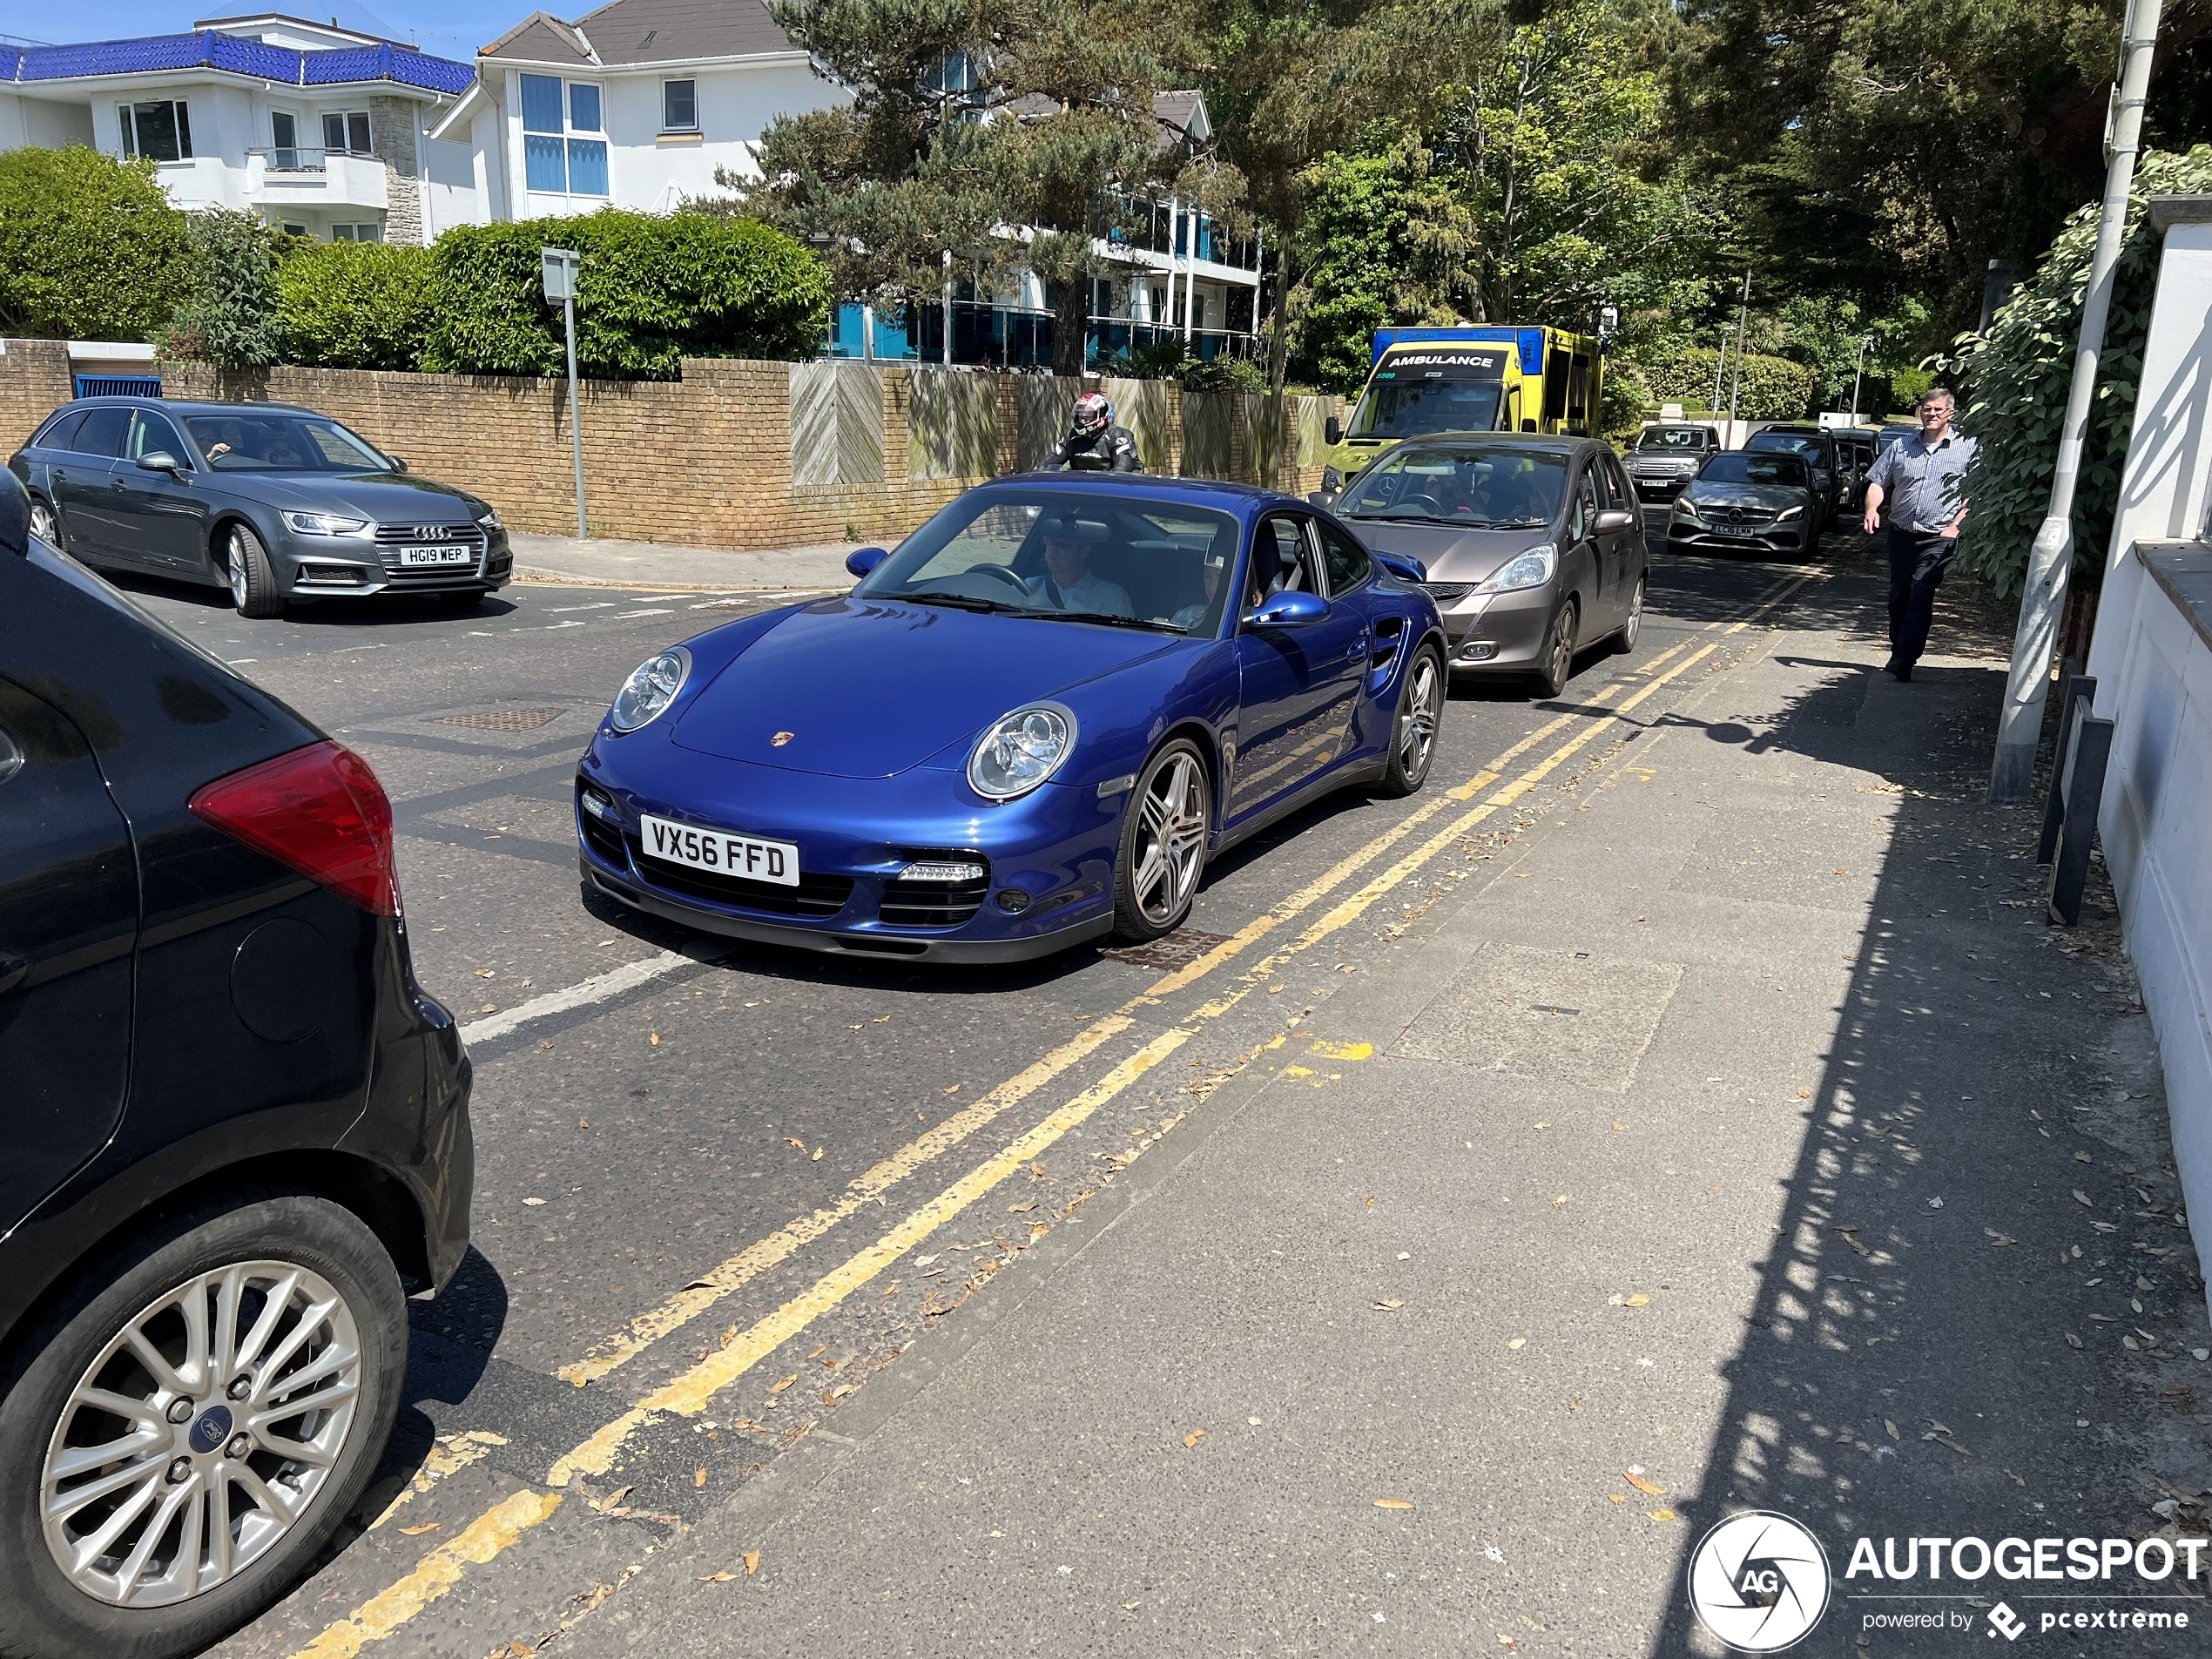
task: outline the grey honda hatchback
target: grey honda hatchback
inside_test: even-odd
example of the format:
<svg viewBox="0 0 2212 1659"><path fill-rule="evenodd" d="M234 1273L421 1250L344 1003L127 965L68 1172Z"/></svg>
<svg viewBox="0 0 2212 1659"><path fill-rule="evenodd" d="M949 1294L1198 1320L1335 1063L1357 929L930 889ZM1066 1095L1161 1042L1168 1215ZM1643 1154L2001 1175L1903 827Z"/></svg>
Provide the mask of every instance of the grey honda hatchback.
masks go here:
<svg viewBox="0 0 2212 1659"><path fill-rule="evenodd" d="M205 403L142 398L90 398L58 408L9 463L30 497L33 533L84 563L226 586L236 608L246 617L276 617L290 601L352 598L396 591L436 593L472 604L511 578L512 557L504 529L491 505L469 493L417 475L336 421L303 407L272 404Z"/></svg>

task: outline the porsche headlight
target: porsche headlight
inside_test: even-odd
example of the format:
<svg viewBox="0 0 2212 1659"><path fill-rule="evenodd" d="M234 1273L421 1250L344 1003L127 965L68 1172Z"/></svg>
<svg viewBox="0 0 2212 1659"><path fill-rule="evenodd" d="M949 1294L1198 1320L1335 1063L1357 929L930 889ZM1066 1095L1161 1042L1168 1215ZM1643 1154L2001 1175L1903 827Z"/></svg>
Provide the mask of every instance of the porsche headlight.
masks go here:
<svg viewBox="0 0 2212 1659"><path fill-rule="evenodd" d="M616 698L609 714L609 722L617 732L631 732L655 718L669 706L685 685L691 664L689 651L680 645L669 648L644 662L631 673Z"/></svg>
<svg viewBox="0 0 2212 1659"><path fill-rule="evenodd" d="M1474 590L1477 593L1490 594L1535 588L1548 583L1556 571L1557 559L1556 548L1551 543L1542 543L1521 552Z"/></svg>
<svg viewBox="0 0 2212 1659"><path fill-rule="evenodd" d="M1021 708L1004 716L982 735L971 754L967 771L971 786L980 794L995 800L1008 800L1026 794L1050 779L1071 752L1077 730L1072 711L1055 704L1037 704Z"/></svg>

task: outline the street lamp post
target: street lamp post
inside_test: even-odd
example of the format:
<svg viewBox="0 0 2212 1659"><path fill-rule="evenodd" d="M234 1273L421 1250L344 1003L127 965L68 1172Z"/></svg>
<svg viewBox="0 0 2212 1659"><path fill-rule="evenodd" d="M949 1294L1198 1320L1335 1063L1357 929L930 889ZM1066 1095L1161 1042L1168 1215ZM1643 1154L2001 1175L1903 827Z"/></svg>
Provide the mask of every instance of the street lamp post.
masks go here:
<svg viewBox="0 0 2212 1659"><path fill-rule="evenodd" d="M576 292L581 255L574 250L542 246L541 254L544 293L548 300L560 300L563 308L566 361L574 467L577 538L588 538L583 455L581 435L576 346Z"/></svg>
<svg viewBox="0 0 2212 1659"><path fill-rule="evenodd" d="M1853 385L1849 413L1854 424L1858 423L1860 417L1858 404L1864 360L1866 352L1872 342L1873 336L1868 335L1861 337L1855 365Z"/></svg>
<svg viewBox="0 0 2212 1659"><path fill-rule="evenodd" d="M1721 395L1727 363L1730 341L1736 325L1724 322L1721 326L1721 340L1716 364L1716 375L1710 406L1716 413L1719 409Z"/></svg>
<svg viewBox="0 0 2212 1659"><path fill-rule="evenodd" d="M1736 440L1735 429L1742 374L1742 362L1748 328L1748 302L1751 282L1751 272L1747 269L1743 287L1737 330L1735 370L1730 387L1728 415L1728 441L1732 446Z"/></svg>

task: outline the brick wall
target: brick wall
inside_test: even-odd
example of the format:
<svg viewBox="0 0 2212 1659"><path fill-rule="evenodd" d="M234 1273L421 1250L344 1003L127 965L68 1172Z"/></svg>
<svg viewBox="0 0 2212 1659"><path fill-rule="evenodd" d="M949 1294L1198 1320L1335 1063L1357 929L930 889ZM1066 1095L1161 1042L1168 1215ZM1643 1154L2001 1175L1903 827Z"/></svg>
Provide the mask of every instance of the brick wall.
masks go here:
<svg viewBox="0 0 2212 1659"><path fill-rule="evenodd" d="M734 360L686 360L679 381L582 383L587 507L593 536L748 550L852 540L896 540L979 479L910 477L911 372L896 365L880 369L885 460L880 482L796 486L792 482L790 364ZM286 368L245 375L223 375L199 363L163 365L166 396L301 404L334 415L425 475L466 489L492 502L511 528L572 536L576 522L566 388L564 381ZM11 451L72 388L61 342L15 341L0 357L0 437ZM997 471L1010 472L1019 464L1021 375L997 375ZM1278 484L1299 490L1318 488L1319 466L1285 461ZM1172 455L1182 452L1180 388L1167 385Z"/></svg>

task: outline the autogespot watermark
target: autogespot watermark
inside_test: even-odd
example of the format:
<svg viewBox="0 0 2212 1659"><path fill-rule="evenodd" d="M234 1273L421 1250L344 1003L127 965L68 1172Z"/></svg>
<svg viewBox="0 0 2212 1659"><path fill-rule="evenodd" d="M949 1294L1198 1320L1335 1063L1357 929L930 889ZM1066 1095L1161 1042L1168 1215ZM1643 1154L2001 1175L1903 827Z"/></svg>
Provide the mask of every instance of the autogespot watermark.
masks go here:
<svg viewBox="0 0 2212 1659"><path fill-rule="evenodd" d="M1690 1605L1701 1624L1724 1645L1743 1653L1780 1653L1811 1635L1837 1598L1846 1603L1844 1615L1863 1630L1944 1631L2012 1643L2030 1634L2187 1632L2192 1626L2189 1602L2202 1601L2212 1541L2201 1537L2099 1538L1860 1537L1853 1542L1838 1587L1821 1540L1802 1522L1774 1512L1751 1511L1730 1516L1707 1532L1692 1555L1687 1577ZM1999 1582L2022 1607L1986 1598Z"/></svg>

